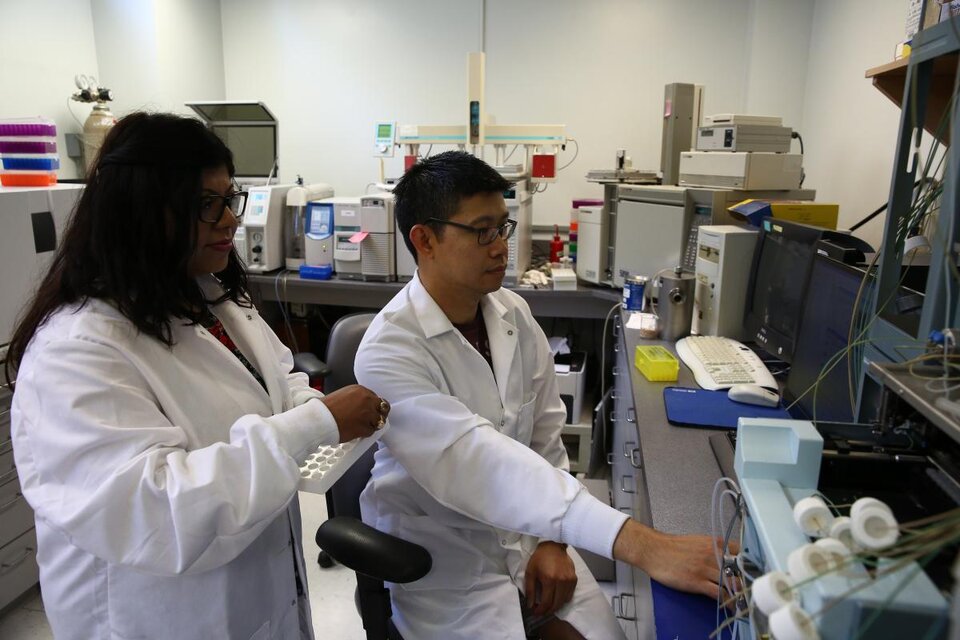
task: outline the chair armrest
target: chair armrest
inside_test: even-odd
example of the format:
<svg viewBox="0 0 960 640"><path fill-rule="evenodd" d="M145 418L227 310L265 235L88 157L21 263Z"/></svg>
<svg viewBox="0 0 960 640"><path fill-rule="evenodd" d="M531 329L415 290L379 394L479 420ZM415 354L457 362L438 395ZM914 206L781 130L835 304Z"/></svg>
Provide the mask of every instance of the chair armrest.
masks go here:
<svg viewBox="0 0 960 640"><path fill-rule="evenodd" d="M428 551L421 546L380 531L354 518L341 516L329 519L319 526L316 536L317 544L337 561L358 573L387 582L406 583L420 579L428 573L432 566L432 559Z"/></svg>
<svg viewBox="0 0 960 640"><path fill-rule="evenodd" d="M330 367L311 352L300 352L293 355L293 371L306 373L308 377L311 381L329 375L332 370Z"/></svg>

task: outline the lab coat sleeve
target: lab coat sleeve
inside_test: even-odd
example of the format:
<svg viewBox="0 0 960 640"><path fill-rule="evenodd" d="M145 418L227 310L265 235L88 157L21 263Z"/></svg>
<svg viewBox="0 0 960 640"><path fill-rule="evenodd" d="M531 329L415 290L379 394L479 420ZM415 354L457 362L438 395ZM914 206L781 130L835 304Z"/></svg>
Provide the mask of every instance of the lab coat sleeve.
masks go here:
<svg viewBox="0 0 960 640"><path fill-rule="evenodd" d="M230 426L228 441L188 451L185 430L167 420L144 377L115 347L76 338L53 341L28 354L20 368L13 405L13 430L15 454L24 493L39 519L62 532L74 545L104 560L160 575L202 572L228 563L249 545L286 507L295 496L299 478L297 459L315 446L334 420L322 402L312 401L271 417L244 415Z"/></svg>
<svg viewBox="0 0 960 640"><path fill-rule="evenodd" d="M534 418L534 427L530 446L553 466L564 471L569 471L569 459L561 438L561 433L566 420L566 410L560 397L552 356L547 339L540 326L533 322L535 337L537 345L535 374L532 387L537 395Z"/></svg>
<svg viewBox="0 0 960 640"><path fill-rule="evenodd" d="M528 447L500 433L488 422L442 390L439 373L426 349L419 347L413 337L398 331L363 345L358 353L355 371L359 382L374 389L391 403L390 426L381 439L396 459L428 494L444 506L490 526L568 543L611 558L613 543L626 519L625 515L593 498L573 476L555 467Z"/></svg>

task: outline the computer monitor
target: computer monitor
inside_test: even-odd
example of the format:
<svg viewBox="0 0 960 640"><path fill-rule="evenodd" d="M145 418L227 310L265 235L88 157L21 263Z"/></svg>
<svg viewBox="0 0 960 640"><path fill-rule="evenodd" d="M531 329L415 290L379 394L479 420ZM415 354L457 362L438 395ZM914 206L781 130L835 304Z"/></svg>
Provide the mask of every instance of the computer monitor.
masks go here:
<svg viewBox="0 0 960 640"><path fill-rule="evenodd" d="M856 299L864 274L863 270L818 254L814 258L801 316L792 363L784 392L784 399L788 404L796 401L790 413L799 419L814 419L818 421L843 422L854 422L854 408L851 404L851 387L848 374L848 340ZM836 362L829 371L823 371L826 364ZM815 383L816 390L810 390ZM840 352L842 356L834 358Z"/></svg>
<svg viewBox="0 0 960 640"><path fill-rule="evenodd" d="M815 252L814 246L824 235L832 233L822 228L771 218L763 221L754 253L747 293L744 322L749 337L769 353L779 359L789 363L793 358L802 305Z"/></svg>

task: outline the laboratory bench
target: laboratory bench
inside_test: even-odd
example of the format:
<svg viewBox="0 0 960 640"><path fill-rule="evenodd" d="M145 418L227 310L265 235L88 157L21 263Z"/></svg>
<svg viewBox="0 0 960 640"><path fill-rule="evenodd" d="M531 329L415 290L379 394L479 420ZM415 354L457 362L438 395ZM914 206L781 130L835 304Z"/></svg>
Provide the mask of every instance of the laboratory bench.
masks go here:
<svg viewBox="0 0 960 640"><path fill-rule="evenodd" d="M248 288L255 305L261 307L262 301L281 301L292 303L312 304L380 309L407 283L400 282L372 282L340 279L320 280L301 279L296 272L282 270L274 273L258 274L248 273ZM621 290L578 283L576 290L537 289L521 287L508 287L527 301L534 316L597 319L604 319L613 305L621 300Z"/></svg>
<svg viewBox="0 0 960 640"><path fill-rule="evenodd" d="M678 380L670 382L650 382L633 366L633 355L638 344L661 345L676 355L673 342L643 340L635 330L625 329L627 314L623 312L615 318L613 331L615 335L611 417L613 436L610 458L611 466L611 494L613 506L660 531L678 534L711 534L710 513L713 487L722 474L709 440L719 430L676 427L668 424L663 399L663 389L670 386L697 387L691 372L684 366L680 367ZM616 562L617 593L612 604L616 615L623 620L629 638L653 638L660 634L655 634L654 588L645 573L621 562ZM705 598L674 593L665 596L677 600L691 599L684 606L696 604L702 612L711 608Z"/></svg>

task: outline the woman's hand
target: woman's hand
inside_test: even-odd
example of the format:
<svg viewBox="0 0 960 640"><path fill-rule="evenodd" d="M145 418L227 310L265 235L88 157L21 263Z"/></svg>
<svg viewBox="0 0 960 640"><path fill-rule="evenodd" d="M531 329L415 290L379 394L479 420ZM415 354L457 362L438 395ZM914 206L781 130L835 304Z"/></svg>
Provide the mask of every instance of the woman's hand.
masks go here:
<svg viewBox="0 0 960 640"><path fill-rule="evenodd" d="M336 422L340 436L340 442L346 442L359 437L368 437L382 427L390 410L390 404L365 387L355 384L339 389L325 396L320 400L328 407Z"/></svg>

